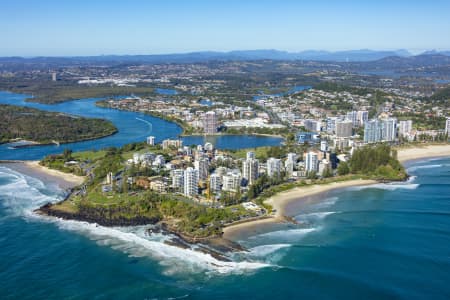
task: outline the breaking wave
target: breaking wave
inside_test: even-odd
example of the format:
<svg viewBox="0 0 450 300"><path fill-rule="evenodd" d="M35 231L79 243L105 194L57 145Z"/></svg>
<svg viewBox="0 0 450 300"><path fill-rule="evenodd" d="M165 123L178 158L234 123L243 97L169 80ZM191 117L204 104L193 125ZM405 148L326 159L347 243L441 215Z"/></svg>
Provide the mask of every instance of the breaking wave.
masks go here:
<svg viewBox="0 0 450 300"><path fill-rule="evenodd" d="M145 233L145 228L141 226L128 228L110 227L104 227L89 223L76 221L56 220L58 227L64 230L73 231L86 236L100 245L107 246L125 253L132 257L149 257L158 260L160 264L165 267L164 274L169 275L180 273L194 273L200 271L208 271L212 273L228 274L233 273L239 274L265 267L269 267L271 265L264 262L252 261L227 262L219 260L207 254L191 249L184 249L164 243L164 237L160 240L158 236L147 237Z"/></svg>
<svg viewBox="0 0 450 300"><path fill-rule="evenodd" d="M349 190L354 191L358 191L366 189L378 189L387 190L391 191L399 189L404 189L413 190L418 188L420 184L410 183L415 180L416 176L411 176L413 177L404 182L381 183L367 186L357 186L348 188Z"/></svg>
<svg viewBox="0 0 450 300"><path fill-rule="evenodd" d="M323 219L330 215L337 213L338 212L332 211L325 211L323 212L314 212L303 214L298 215L294 217L297 221L307 220L314 219Z"/></svg>
<svg viewBox="0 0 450 300"><path fill-rule="evenodd" d="M1 205L5 207L6 211L11 215L16 216L21 216L34 217L33 210L49 202L57 202L64 198L64 193L55 186L51 189L45 185L42 181L22 174L0 165L0 177L4 183L0 185L0 193L2 200Z"/></svg>
<svg viewBox="0 0 450 300"><path fill-rule="evenodd" d="M311 228L302 228L288 229L275 231L264 233L250 237L250 239L255 240L260 240L271 241L275 240L279 242L286 243L293 243L297 242L310 233L320 230L320 227L315 227Z"/></svg>
<svg viewBox="0 0 450 300"><path fill-rule="evenodd" d="M64 193L60 190L51 190L40 180L24 175L5 167L0 167L0 178L3 182L0 186L1 205L5 208L6 213L15 217L21 217L27 220L52 223L62 230L70 231L87 237L102 246L107 246L127 254L132 257L148 257L157 261L163 268L163 273L168 275L182 273L192 273L203 271L209 274L240 274L271 266L270 261L277 254L273 253L285 247L277 245L256 247L243 254L240 261L223 261L215 258L209 254L189 249L183 249L163 242L171 237L161 234L147 235L147 226L125 227L105 227L90 223L71 220L66 220L50 217L40 216L34 213L33 210L49 202L53 203L63 199Z"/></svg>
<svg viewBox="0 0 450 300"><path fill-rule="evenodd" d="M426 165L414 166L407 168L408 173L409 172L413 172L420 169L427 169L440 168L445 167L450 165L444 164L434 164L432 165Z"/></svg>

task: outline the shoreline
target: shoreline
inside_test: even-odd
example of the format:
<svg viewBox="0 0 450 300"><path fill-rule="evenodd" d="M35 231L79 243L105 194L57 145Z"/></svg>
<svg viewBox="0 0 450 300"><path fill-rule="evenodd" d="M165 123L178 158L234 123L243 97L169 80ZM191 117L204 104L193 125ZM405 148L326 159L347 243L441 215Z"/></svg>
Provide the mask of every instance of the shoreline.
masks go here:
<svg viewBox="0 0 450 300"><path fill-rule="evenodd" d="M65 190L70 189L77 186L82 184L85 180L85 177L63 172L56 170L50 169L46 167L39 165L39 161L0 161L0 165L6 166L13 170L24 174L28 176L33 177L46 182L56 183L59 187Z"/></svg>
<svg viewBox="0 0 450 300"><path fill-rule="evenodd" d="M445 144L429 145L425 144L421 147L418 146L401 148L395 148L398 152L398 159L402 164L410 161L427 158L443 157L450 156L450 144Z"/></svg>
<svg viewBox="0 0 450 300"><path fill-rule="evenodd" d="M246 231L260 226L266 224L280 223L289 221L287 209L288 205L295 202L303 201L312 196L319 196L330 191L350 187L371 185L379 182L375 180L363 179L354 179L352 180L342 181L298 187L277 194L263 201L271 206L275 209L275 214L266 216L264 218L254 219L223 227L223 238L233 240L233 235L242 231ZM43 166L39 165L39 161L6 161L2 164L10 165L13 169L23 173L46 181L55 182L63 189L69 189L84 183L85 177L78 176L47 168ZM450 144L442 145L425 145L422 147L398 148L398 159L403 164L409 161L427 158L450 156Z"/></svg>
<svg viewBox="0 0 450 300"><path fill-rule="evenodd" d="M213 134L209 134L205 135L205 134L201 132L187 133L192 128L186 127L186 123L182 120L175 118L169 117L156 113L153 111L147 111L131 110L120 108L111 107L105 104L105 100L100 100L94 104L99 107L106 108L123 111L140 112L149 115L153 117L159 118L165 121L172 122L178 125L182 129L182 133L179 134L178 137L205 137L228 136L253 136L268 137L279 138L285 141L286 137L280 134L251 133L226 133L218 132Z"/></svg>
<svg viewBox="0 0 450 300"><path fill-rule="evenodd" d="M357 186L365 186L379 183L378 181L369 179L355 179L345 181L328 183L326 184L318 184L301 187L296 187L290 190L284 191L273 196L265 200L264 203L272 206L275 211L275 215L269 216L268 218L245 222L228 226L223 228L224 238L233 240L234 235L242 231L246 231L263 224L269 224L289 222L289 216L286 215L286 207L291 203L292 203L304 200L308 197L315 196L334 190Z"/></svg>
<svg viewBox="0 0 450 300"><path fill-rule="evenodd" d="M83 142L96 140L112 136L118 133L119 132L117 128L114 131L105 135L94 137L90 137L77 140L73 140L58 142L60 141L44 142L40 142L28 140L23 140L21 139L17 141L11 140L12 141L1 142L0 144L9 144L18 142L23 141L27 143L28 144L13 146L11 147L17 149L23 148L36 147L42 146L59 145L63 145L73 143Z"/></svg>
<svg viewBox="0 0 450 300"><path fill-rule="evenodd" d="M286 209L289 204L292 203L306 200L307 197L320 195L333 190L356 186L365 186L379 183L375 180L367 180L359 179L319 185L315 185L303 187L297 187L293 189L279 193L263 201L271 206L276 210L276 214L265 219L253 220L231 225L223 228L224 233L223 237L232 240L234 235L242 231L248 231L261 225L286 222ZM398 149L398 159L403 165L410 161L429 158L450 156L450 144L441 144L439 145L425 145L421 147L416 146L408 148L402 148Z"/></svg>

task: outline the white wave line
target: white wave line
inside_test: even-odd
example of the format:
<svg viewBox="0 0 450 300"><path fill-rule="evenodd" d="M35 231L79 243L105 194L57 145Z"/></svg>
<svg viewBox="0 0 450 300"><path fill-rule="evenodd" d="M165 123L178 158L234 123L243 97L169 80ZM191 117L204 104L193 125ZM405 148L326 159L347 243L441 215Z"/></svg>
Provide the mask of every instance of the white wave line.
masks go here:
<svg viewBox="0 0 450 300"><path fill-rule="evenodd" d="M147 124L148 125L150 130L149 133L152 131L152 123L146 120L136 117L135 119L143 122Z"/></svg>

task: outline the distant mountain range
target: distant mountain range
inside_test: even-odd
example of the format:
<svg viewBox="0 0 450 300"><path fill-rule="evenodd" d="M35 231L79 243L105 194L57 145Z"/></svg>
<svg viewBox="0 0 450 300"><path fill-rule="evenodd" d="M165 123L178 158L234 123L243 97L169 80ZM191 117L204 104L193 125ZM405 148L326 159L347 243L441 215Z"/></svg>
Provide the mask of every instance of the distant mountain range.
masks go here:
<svg viewBox="0 0 450 300"><path fill-rule="evenodd" d="M216 52L212 51L172 54L138 55L112 55L90 56L68 57L35 57L31 58L15 57L4 57L0 58L0 62L13 62L18 63L23 62L46 63L84 63L101 62L132 63L136 62L145 63L192 63L212 61L223 61L264 60L300 60L317 61L340 62L366 62L375 61L388 58L394 58L433 57L450 56L450 51L439 52L434 50L425 52L419 56L414 56L406 50L382 51L363 49L361 50L338 51L336 52L311 50L299 52L290 52L275 50L247 50L224 52Z"/></svg>

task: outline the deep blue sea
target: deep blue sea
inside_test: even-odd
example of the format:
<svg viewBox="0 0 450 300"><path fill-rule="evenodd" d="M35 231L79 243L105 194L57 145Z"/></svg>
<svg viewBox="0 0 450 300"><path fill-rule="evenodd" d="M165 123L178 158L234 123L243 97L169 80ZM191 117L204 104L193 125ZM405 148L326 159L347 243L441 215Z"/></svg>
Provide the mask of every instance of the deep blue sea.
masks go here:
<svg viewBox="0 0 450 300"><path fill-rule="evenodd" d="M210 256L190 249L181 249L163 243L169 237L158 234L146 235L146 227L108 228L80 222L35 216L33 210L46 203L61 200L65 193L54 183L41 181L9 169L7 165L0 166L0 299L234 299L372 299L450 299L450 181L450 157L418 161L408 165L408 172L413 175L409 182L349 188L306 199L288 208L299 224L282 224L268 225L237 236L238 241L248 248L247 252L228 254L231 262L218 261ZM93 142L76 143L70 146L75 150L96 148L107 145L120 145L133 140L140 140L151 132L172 137L170 130L178 131L178 126L144 115L115 111L107 111L93 106L93 100L79 100L51 106L28 104L35 107L75 113L77 108L80 115L96 116L102 112L119 127L119 134ZM38 147L16 150L9 149L3 145L0 149L0 159L37 159L48 153L57 152L62 148L52 147ZM0 93L0 103L10 102L23 103L23 95ZM147 124L136 117L152 123L152 129Z"/></svg>
<svg viewBox="0 0 450 300"><path fill-rule="evenodd" d="M0 292L1 299L231 299L239 297L243 299L450 299L450 158L416 162L408 167L414 177L406 183L380 184L369 187L355 187L329 193L318 198L311 198L290 208L300 225L272 225L238 238L250 251L230 255L234 262L224 263L204 254L190 250L184 250L162 243L166 237L160 235L146 236L144 227L122 228L107 228L74 221L63 221L35 216L31 210L49 201L56 201L64 195L57 187L23 175L4 167L0 167Z"/></svg>

